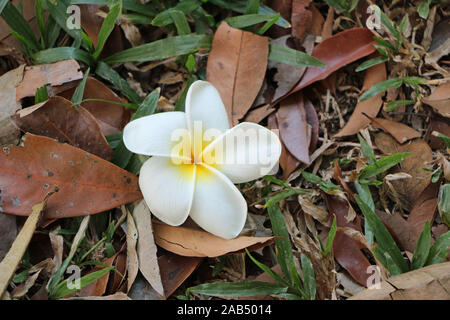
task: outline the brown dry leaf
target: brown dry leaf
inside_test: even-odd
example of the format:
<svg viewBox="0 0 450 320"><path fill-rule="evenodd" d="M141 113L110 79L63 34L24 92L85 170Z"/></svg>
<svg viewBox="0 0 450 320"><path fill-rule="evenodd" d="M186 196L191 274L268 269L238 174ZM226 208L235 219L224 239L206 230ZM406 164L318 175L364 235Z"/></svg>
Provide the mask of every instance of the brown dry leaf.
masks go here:
<svg viewBox="0 0 450 320"><path fill-rule="evenodd" d="M313 0L293 0L292 5L291 18L292 30L291 32L297 43L300 44L302 43L304 39L312 25L313 14L308 8L312 1Z"/></svg>
<svg viewBox="0 0 450 320"><path fill-rule="evenodd" d="M22 283L15 288L14 289L11 294L12 298L17 299L18 299L26 295L31 287L33 287L36 281L42 270L42 268L41 268L32 275L28 277L26 281Z"/></svg>
<svg viewBox="0 0 450 320"><path fill-rule="evenodd" d="M80 106L75 108L72 102L62 97L55 96L43 103L23 109L17 112L13 118L14 121L22 131L54 138L63 143L68 143L76 147L80 148L107 160L112 160L113 151L102 132L99 125L94 117L87 110Z"/></svg>
<svg viewBox="0 0 450 320"><path fill-rule="evenodd" d="M160 295L164 295L164 289L161 278L160 269L158 264L157 251L153 234L151 217L151 213L146 204L145 201L140 201L133 211L133 216L135 220L138 233L139 233L139 237L137 245L137 252L139 260L139 269L149 283Z"/></svg>
<svg viewBox="0 0 450 320"><path fill-rule="evenodd" d="M437 182L429 184L423 191L415 202L408 216L407 220L410 225L420 231L422 230L426 221L429 221L431 225L433 223L438 203L438 194L441 181L437 181Z"/></svg>
<svg viewBox="0 0 450 320"><path fill-rule="evenodd" d="M371 120L374 128L379 128L388 133L392 135L399 143L403 143L407 141L415 138L419 138L421 135L419 132L408 126L402 123L395 121L385 119L381 118L372 118Z"/></svg>
<svg viewBox="0 0 450 320"><path fill-rule="evenodd" d="M24 72L23 79L16 89L16 99L18 101L25 97L30 97L35 96L36 90L37 89L45 85L53 86L57 86L83 78L83 74L80 70L80 66L76 60L71 59L69 60L65 60L50 64L46 64L26 67Z"/></svg>
<svg viewBox="0 0 450 320"><path fill-rule="evenodd" d="M429 105L440 114L445 117L450 118L450 81L441 85L434 90L431 95L421 100L426 104Z"/></svg>
<svg viewBox="0 0 450 320"><path fill-rule="evenodd" d="M380 283L380 289L365 290L350 298L350 300L450 300L450 262L446 262L429 266L416 270L398 275L390 278Z"/></svg>
<svg viewBox="0 0 450 320"><path fill-rule="evenodd" d="M0 212L0 261L2 261L15 239L17 234L17 225L15 216L7 215ZM1 198L1 192L0 194L0 200Z"/></svg>
<svg viewBox="0 0 450 320"><path fill-rule="evenodd" d="M330 221L330 214L324 209L315 205L305 197L303 197L299 195L298 200L301 206L303 211L311 216L318 221L324 225L329 227L331 226Z"/></svg>
<svg viewBox="0 0 450 320"><path fill-rule="evenodd" d="M312 53L314 57L326 64L326 67L309 67L302 79L290 93L291 94L298 91L307 86L317 81L327 78L330 74L344 66L365 56L366 56L375 51L373 36L372 32L368 29L364 28L353 28L341 32L325 40L315 47Z"/></svg>
<svg viewBox="0 0 450 320"><path fill-rule="evenodd" d="M450 123L447 118L445 118L433 112L432 118L431 116L429 127L428 125L427 131L424 137L425 141L427 141L433 150L440 149L447 149L441 138L434 136L432 132L438 132L447 136L450 136Z"/></svg>
<svg viewBox="0 0 450 320"><path fill-rule="evenodd" d="M356 241L341 231L337 230L333 244L333 249L334 257L343 268L360 284L367 287L367 281L370 275L367 271L371 264L361 250L365 247L360 242ZM343 228L345 227L354 229L360 232L362 232L360 219L358 215L353 221L348 222L346 218L349 212L349 203L336 196L326 195L325 201L328 209L331 214L336 216L337 226Z"/></svg>
<svg viewBox="0 0 450 320"><path fill-rule="evenodd" d="M0 181L3 203L2 208L4 212L17 215L29 215L31 211L31 206L44 196L48 191L57 186L59 190L58 194L49 200L46 218L58 218L80 216L101 212L142 198L138 185L138 177L96 156L66 144L62 144L50 138L28 134L23 137L24 144L20 146L5 147L0 152Z"/></svg>
<svg viewBox="0 0 450 320"><path fill-rule="evenodd" d="M5 257L0 264L0 297L2 297L8 286L10 281L12 278L16 269L20 262L31 240L38 223L43 213L46 209L48 199L57 189L47 193L42 201L33 205L30 211L29 216Z"/></svg>
<svg viewBox="0 0 450 320"><path fill-rule="evenodd" d="M228 240L218 237L200 229L195 229L182 226L176 227L171 226L155 221L153 222L155 242L160 246L168 251L172 252L179 255L193 257L216 257L242 250L246 248L249 250L255 250L273 243L274 237L253 237L239 236L236 238Z"/></svg>
<svg viewBox="0 0 450 320"><path fill-rule="evenodd" d="M334 137L341 137L356 134L370 123L370 119L365 116L364 113L371 117L376 117L382 105L382 95L381 93L373 97L357 104L351 116L346 124ZM369 89L374 85L382 81L386 80L386 71L385 64L383 63L374 66L366 70L363 86L361 91L363 92Z"/></svg>
<svg viewBox="0 0 450 320"><path fill-rule="evenodd" d="M130 292L131 287L135 280L139 271L139 263L138 256L136 248L138 239L138 232L135 221L130 213L123 205L122 207L126 210L127 214L127 232L126 236L127 242L127 264L128 264L127 268L128 272L127 283L127 292Z"/></svg>
<svg viewBox="0 0 450 320"><path fill-rule="evenodd" d="M273 108L272 108L270 104L267 104L263 106L252 110L251 110L244 119L245 122L250 122L259 123L271 114L277 109Z"/></svg>
<svg viewBox="0 0 450 320"><path fill-rule="evenodd" d="M283 180L287 180L290 174L296 169L298 160L289 152L281 140L282 150L281 155L279 161L280 166L282 167L283 173ZM278 125L277 119L275 114L273 114L269 117L268 122L268 124L267 128L273 130L279 130Z"/></svg>
<svg viewBox="0 0 450 320"><path fill-rule="evenodd" d="M334 9L331 5L328 10L326 20L325 20L321 34L322 40L325 40L331 37L332 35L334 19Z"/></svg>
<svg viewBox="0 0 450 320"><path fill-rule="evenodd" d="M430 46L429 51L425 57L425 62L429 64L434 65L440 60L440 58L450 53L450 41L449 32L450 18L447 17L443 19L438 23L434 27L432 35L432 41Z"/></svg>
<svg viewBox="0 0 450 320"><path fill-rule="evenodd" d="M276 115L281 138L288 151L300 161L306 164L310 164L309 150L311 135L311 130L307 122L306 112L305 110L303 96L300 92L296 94L288 97L289 98L283 100L279 109Z"/></svg>
<svg viewBox="0 0 450 320"><path fill-rule="evenodd" d="M248 112L258 94L263 83L267 66L269 47L268 38L259 36L252 33L230 27L226 22L222 22L218 28L213 38L212 47L209 56L207 66L207 80L211 82L218 90L226 108L230 121L234 126Z"/></svg>
<svg viewBox="0 0 450 320"><path fill-rule="evenodd" d="M11 144L16 144L18 140L20 132L10 119L10 116L14 114L21 106L16 99L16 88L23 79L24 65L19 67L4 74L0 78L0 145Z"/></svg>
<svg viewBox="0 0 450 320"><path fill-rule="evenodd" d="M102 131L105 136L122 130L125 125L127 124L130 119L130 111L122 106L114 103L99 101L85 101L81 105L94 116L98 122ZM128 102L121 99L110 89L106 85L94 78L88 76L86 83L83 99L100 99L120 103ZM58 94L69 100L70 100L76 88L73 88Z"/></svg>
<svg viewBox="0 0 450 320"><path fill-rule="evenodd" d="M391 183L399 199L394 195L392 195L394 200L405 209L410 210L412 206L423 190L427 187L431 180L431 174L423 169L429 167L428 163L432 161L433 157L432 151L428 144L423 139L416 139L402 145L395 141L390 135L383 133L378 133L375 137L375 144L384 154L388 155L396 153L400 153L411 152L412 154L403 161L394 169L394 173L399 172L403 172L408 174L413 178L409 179L403 179L392 181Z"/></svg>

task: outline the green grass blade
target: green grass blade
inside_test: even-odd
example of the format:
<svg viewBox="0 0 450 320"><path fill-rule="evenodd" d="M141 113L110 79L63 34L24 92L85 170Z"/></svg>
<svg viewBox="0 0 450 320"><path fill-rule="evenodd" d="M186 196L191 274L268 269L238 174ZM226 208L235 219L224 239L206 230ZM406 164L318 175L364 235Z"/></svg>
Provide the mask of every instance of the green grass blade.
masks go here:
<svg viewBox="0 0 450 320"><path fill-rule="evenodd" d="M52 48L40 51L36 53L33 57L35 64L44 64L53 63L58 61L70 59L74 59L85 63L91 66L95 63L94 62L91 55L84 50L72 47L59 47L55 48Z"/></svg>
<svg viewBox="0 0 450 320"><path fill-rule="evenodd" d="M90 68L88 68L84 75L82 80L78 85L71 99L72 102L75 107L81 104L84 94L85 87L87 79L88 76L90 72Z"/></svg>
<svg viewBox="0 0 450 320"><path fill-rule="evenodd" d="M359 102L361 102L373 97L380 93L388 90L391 88L399 88L403 83L403 79L401 78L393 78L378 83L374 85L369 89L359 98Z"/></svg>
<svg viewBox="0 0 450 320"><path fill-rule="evenodd" d="M48 94L47 86L45 85L41 87L37 89L36 88L35 99L35 104L38 104L45 101L49 99Z"/></svg>
<svg viewBox="0 0 450 320"><path fill-rule="evenodd" d="M93 59L97 60L101 53L107 40L114 28L116 20L118 19L121 13L122 9L122 2L120 1L113 6L111 8L108 14L102 24L98 37L98 43L94 53L93 54Z"/></svg>
<svg viewBox="0 0 450 320"><path fill-rule="evenodd" d="M326 65L317 59L303 52L293 49L273 44L269 45L269 60L277 62L280 62L296 66L312 66L323 67Z"/></svg>
<svg viewBox="0 0 450 320"><path fill-rule="evenodd" d="M413 270L418 269L424 267L428 257L430 251L431 237L431 229L429 221L426 221L425 225L419 238L414 252L411 264L411 269Z"/></svg>
<svg viewBox="0 0 450 320"><path fill-rule="evenodd" d="M186 35L191 33L191 30L189 24L185 15L182 11L178 10L171 10L170 9L169 14L176 27L178 35Z"/></svg>
<svg viewBox="0 0 450 320"><path fill-rule="evenodd" d="M206 35L197 35L191 34L189 35L184 35L167 38L159 40L119 52L105 59L104 62L110 64L129 62L142 62L160 60L171 57L192 53L201 49L209 49L211 46L211 37Z"/></svg>
<svg viewBox="0 0 450 320"><path fill-rule="evenodd" d="M247 254L252 261L264 272L268 274L270 276L276 281L283 286L289 286L289 283L284 279L277 273L275 272L267 266L263 264L254 258L247 249L245 249Z"/></svg>
<svg viewBox="0 0 450 320"><path fill-rule="evenodd" d="M448 255L450 246L450 230L439 237L433 245L430 250L429 255L427 259L426 265L430 265L439 263L447 261L446 260L446 256Z"/></svg>
<svg viewBox="0 0 450 320"><path fill-rule="evenodd" d="M248 14L244 15L232 17L225 19L225 21L232 27L242 29L253 25L272 20L273 18L277 16L278 15L272 15L252 14Z"/></svg>
<svg viewBox="0 0 450 320"><path fill-rule="evenodd" d="M310 260L306 255L302 254L301 257L301 262L303 278L304 288L308 296L309 301L310 300L315 300L316 294L316 285L315 274Z"/></svg>
<svg viewBox="0 0 450 320"><path fill-rule="evenodd" d="M282 294L287 292L287 288L274 283L255 281L247 281L243 282L219 282L207 283L192 287L187 290L201 294L212 296L221 297L242 297L260 295L273 295Z"/></svg>
<svg viewBox="0 0 450 320"><path fill-rule="evenodd" d="M328 234L328 236L325 247L324 254L326 256L331 252L333 245L334 240L337 230L337 225L336 216L334 216L332 225Z"/></svg>
<svg viewBox="0 0 450 320"><path fill-rule="evenodd" d="M386 171L404 160L413 153L397 153L392 155L386 156L378 160L374 163L364 168L360 173L358 177L359 181L373 177Z"/></svg>
<svg viewBox="0 0 450 320"><path fill-rule="evenodd" d="M174 22L173 21L171 15L171 11L174 10L180 11L184 13L185 14L189 14L200 7L201 3L199 1L195 0L182 0L175 6L158 14L154 19L152 22L152 25L162 27L170 24Z"/></svg>
<svg viewBox="0 0 450 320"><path fill-rule="evenodd" d="M389 60L389 58L384 56L380 56L366 61L364 62L355 69L356 72L359 72L367 69L381 63L385 62Z"/></svg>
<svg viewBox="0 0 450 320"><path fill-rule="evenodd" d="M358 194L354 196L365 218L373 231L378 245L382 251L388 253L394 262L402 272L410 271L407 263L403 257L400 250L389 232L379 218L374 212L366 203L362 201Z"/></svg>

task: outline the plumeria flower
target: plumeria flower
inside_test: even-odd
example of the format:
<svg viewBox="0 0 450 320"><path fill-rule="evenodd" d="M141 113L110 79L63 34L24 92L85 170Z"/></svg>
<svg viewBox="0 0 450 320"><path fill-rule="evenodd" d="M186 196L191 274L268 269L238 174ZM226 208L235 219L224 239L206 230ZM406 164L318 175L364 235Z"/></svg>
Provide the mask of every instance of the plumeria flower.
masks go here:
<svg viewBox="0 0 450 320"><path fill-rule="evenodd" d="M227 239L235 238L243 229L247 215L247 203L239 190L234 184L248 182L264 176L277 166L281 151L281 144L277 135L273 132L255 123L244 122L232 128L229 127L229 120L223 103L218 92L213 85L205 81L196 81L190 86L186 98L186 112L164 112L140 118L129 123L124 129L123 138L126 147L134 153L152 156L143 165L140 171L139 184L145 201L152 213L163 222L173 226L181 225L189 216L203 229L217 236Z"/></svg>

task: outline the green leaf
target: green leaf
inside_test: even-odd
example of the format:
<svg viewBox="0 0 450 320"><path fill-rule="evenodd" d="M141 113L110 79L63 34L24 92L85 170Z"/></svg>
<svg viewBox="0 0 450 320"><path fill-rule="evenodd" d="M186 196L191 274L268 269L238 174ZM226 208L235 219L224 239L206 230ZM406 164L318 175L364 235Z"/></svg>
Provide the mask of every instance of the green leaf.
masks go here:
<svg viewBox="0 0 450 320"><path fill-rule="evenodd" d="M436 133L437 137L439 137L447 148L450 148L450 137L447 136L439 132Z"/></svg>
<svg viewBox="0 0 450 320"><path fill-rule="evenodd" d="M428 257L430 251L431 237L431 231L430 222L426 220L426 222L417 243L413 256L411 264L411 270L418 269L424 267Z"/></svg>
<svg viewBox="0 0 450 320"><path fill-rule="evenodd" d="M305 194L309 191L290 188L290 189L283 191L273 196L268 198L266 201L265 207L267 207L276 204L282 200L293 195L300 194Z"/></svg>
<svg viewBox="0 0 450 320"><path fill-rule="evenodd" d="M403 79L401 78L393 78L378 83L374 85L363 94L359 99L360 102L364 101L375 96L380 93L388 90L391 88L399 88L403 83Z"/></svg>
<svg viewBox="0 0 450 320"><path fill-rule="evenodd" d="M260 5L260 1L258 0L249 0L247 3L246 12L244 13L249 14L257 14L259 10Z"/></svg>
<svg viewBox="0 0 450 320"><path fill-rule="evenodd" d="M332 225L329 231L328 236L325 247L324 254L326 257L331 251L333 246L333 242L337 231L337 227L336 216L334 216Z"/></svg>
<svg viewBox="0 0 450 320"><path fill-rule="evenodd" d="M116 149L122 140L123 133L120 131L121 132L116 132L106 136L105 137L112 149Z"/></svg>
<svg viewBox="0 0 450 320"><path fill-rule="evenodd" d="M258 35L262 35L271 27L278 21L281 16L280 13L277 13L273 18L268 21L256 32Z"/></svg>
<svg viewBox="0 0 450 320"><path fill-rule="evenodd" d="M316 285L315 274L310 260L306 255L302 254L301 257L301 263L303 276L304 288L308 296L309 301L310 300L315 300L316 294Z"/></svg>
<svg viewBox="0 0 450 320"><path fill-rule="evenodd" d="M357 136L361 146L361 150L366 159L368 160L369 164L372 164L376 162L376 158L374 152L372 148L362 136L358 133Z"/></svg>
<svg viewBox="0 0 450 320"><path fill-rule="evenodd" d="M42 0L36 0L35 3L36 20L40 32L41 38L41 47L44 48L46 47L46 34L44 18L44 13L42 4Z"/></svg>
<svg viewBox="0 0 450 320"><path fill-rule="evenodd" d="M399 108L410 104L414 104L416 102L413 100L399 100L395 101L389 101L387 104L388 107L384 110L388 112L393 112L397 110Z"/></svg>
<svg viewBox="0 0 450 320"><path fill-rule="evenodd" d="M191 30L189 24L185 15L182 11L178 10L169 10L169 14L176 27L178 35L186 35L191 33Z"/></svg>
<svg viewBox="0 0 450 320"><path fill-rule="evenodd" d="M354 70L357 72L359 72L367 69L381 63L385 62L389 60L389 58L384 56L380 56L366 61L360 65Z"/></svg>
<svg viewBox="0 0 450 320"><path fill-rule="evenodd" d="M90 66L85 73L82 80L78 85L71 99L71 100L73 103L74 107L75 107L81 104L84 94L85 87L88 75L89 75L90 71Z"/></svg>
<svg viewBox="0 0 450 320"><path fill-rule="evenodd" d="M219 282L207 283L192 287L187 290L197 293L211 296L222 297L242 297L260 295L273 295L282 294L287 292L287 287L283 287L278 284L266 282L254 281L246 281L242 282Z"/></svg>
<svg viewBox="0 0 450 320"><path fill-rule="evenodd" d="M326 192L330 191L331 190L335 190L339 189L339 187L331 182L329 181L324 181L323 179L316 175L312 173L310 173L306 171L302 171L302 175L304 179L312 183L317 184L318 184L321 189Z"/></svg>
<svg viewBox="0 0 450 320"><path fill-rule="evenodd" d="M429 14L429 7L431 0L425 0L418 6L417 10L420 17L424 19L427 19Z"/></svg>
<svg viewBox="0 0 450 320"><path fill-rule="evenodd" d="M118 1L110 10L103 22L98 36L98 41L96 49L93 55L93 59L97 60L101 53L108 38L113 30L115 26L116 21L119 17L121 13L122 9L122 2Z"/></svg>
<svg viewBox="0 0 450 320"><path fill-rule="evenodd" d="M170 57L188 54L203 49L210 49L211 45L211 37L206 35L198 35L190 34L188 35L184 35L166 38L142 45L119 52L105 59L104 62L110 64L129 62L142 62L160 60Z"/></svg>
<svg viewBox="0 0 450 320"><path fill-rule="evenodd" d="M127 164L126 170L136 175L139 173L142 166L150 157L149 156L134 154L133 155L130 160L128 166Z"/></svg>
<svg viewBox="0 0 450 320"><path fill-rule="evenodd" d="M101 278L114 269L115 268L111 266L88 274L80 278L80 288L76 288L68 289L67 279L58 284L54 291L50 297L52 299L59 299L67 296L81 289L86 287Z"/></svg>
<svg viewBox="0 0 450 320"><path fill-rule="evenodd" d="M347 5L346 0L342 1L343 0L325 0L325 1L328 5L332 7L338 11L343 12L347 12L348 8Z"/></svg>
<svg viewBox="0 0 450 320"><path fill-rule="evenodd" d="M173 23L173 20L170 13L174 10L180 11L185 14L189 14L195 10L200 7L200 2L196 0L181 0L177 5L170 9L164 11L160 13L156 16L152 22L152 25L160 27L166 26L167 25Z"/></svg>
<svg viewBox="0 0 450 320"><path fill-rule="evenodd" d="M143 4L138 0L122 0L123 6L124 9L142 14L149 17L153 17L158 13L148 6ZM71 4L88 4L99 5L103 6L108 5L108 0L71 0Z"/></svg>
<svg viewBox="0 0 450 320"><path fill-rule="evenodd" d="M269 182L274 183L278 185L282 186L286 188L291 188L291 186L289 184L282 180L278 179L271 175L267 175L263 177L263 179Z"/></svg>
<svg viewBox="0 0 450 320"><path fill-rule="evenodd" d="M290 272L288 267L293 261L292 246L291 248L290 237L288 231L286 227L282 213L278 204L268 206L267 208L272 227L273 233L275 237L275 243L277 250L277 261L283 273L288 280L289 283L292 283Z"/></svg>
<svg viewBox="0 0 450 320"><path fill-rule="evenodd" d="M413 153L398 153L383 157L372 164L364 168L360 173L358 177L359 181L361 182L366 179L373 177L384 172L401 162Z"/></svg>
<svg viewBox="0 0 450 320"><path fill-rule="evenodd" d="M446 261L446 256L447 256L449 252L450 242L450 230L439 237L433 245L430 250L427 260L426 265L430 265L440 263Z"/></svg>
<svg viewBox="0 0 450 320"><path fill-rule="evenodd" d="M277 273L267 266L261 263L253 257L247 249L245 249L245 250L247 254L250 258L262 271L266 273L270 276L281 285L284 286L288 287L289 285L290 284Z"/></svg>
<svg viewBox="0 0 450 320"><path fill-rule="evenodd" d="M9 2L9 0L0 0L0 16L4 8Z"/></svg>
<svg viewBox="0 0 450 320"><path fill-rule="evenodd" d="M35 98L35 102L33 103L37 104L45 101L49 99L48 94L47 86L45 85L37 89L36 88Z"/></svg>
<svg viewBox="0 0 450 320"><path fill-rule="evenodd" d="M247 14L245 15L244 15L232 17L225 19L225 20L231 27L240 29L248 27L253 25L272 20L277 15L273 15L251 14Z"/></svg>
<svg viewBox="0 0 450 320"><path fill-rule="evenodd" d="M296 66L312 66L323 67L326 65L317 59L303 52L293 49L273 44L269 45L269 55L268 59L272 61L285 63Z"/></svg>
<svg viewBox="0 0 450 320"><path fill-rule="evenodd" d="M90 66L95 65L91 55L85 51L77 48L71 47L56 47L58 48L53 48L40 51L36 53L33 57L35 64L44 64L53 63L58 61L70 59L74 59L85 63Z"/></svg>
<svg viewBox="0 0 450 320"><path fill-rule="evenodd" d="M132 89L126 80L122 78L119 74L108 65L104 62L100 61L97 65L96 71L95 72L97 75L113 84L115 88L122 92L132 103L136 104L140 104L142 101L141 97Z"/></svg>
<svg viewBox="0 0 450 320"><path fill-rule="evenodd" d="M440 188L438 196L438 209L441 219L442 217L443 222L447 224L447 226L450 226L450 184L445 184L440 186Z"/></svg>
<svg viewBox="0 0 450 320"><path fill-rule="evenodd" d="M357 191L359 196L363 202L367 204L372 211L375 211L375 206L374 201L371 194L369 186L366 184L360 184L358 180L357 179L354 183L356 191ZM373 244L374 240L374 235L370 225L369 226L368 221L366 218L364 221L365 226L364 224L365 237L370 247Z"/></svg>
<svg viewBox="0 0 450 320"><path fill-rule="evenodd" d="M397 267L403 272L409 271L409 268L407 264L395 242L391 235L379 218L374 212L367 204L362 201L359 195L355 195L355 199L363 214L368 223L373 231L378 245L382 251L386 253L390 256Z"/></svg>

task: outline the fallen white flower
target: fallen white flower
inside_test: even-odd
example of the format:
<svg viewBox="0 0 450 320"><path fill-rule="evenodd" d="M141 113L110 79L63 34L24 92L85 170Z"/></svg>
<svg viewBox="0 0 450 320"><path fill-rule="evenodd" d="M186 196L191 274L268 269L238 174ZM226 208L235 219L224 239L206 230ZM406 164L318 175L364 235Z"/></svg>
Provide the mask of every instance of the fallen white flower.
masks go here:
<svg viewBox="0 0 450 320"><path fill-rule="evenodd" d="M189 89L186 98L186 112L166 112L143 117L130 122L124 129L123 138L126 147L134 153L152 156L140 169L139 183L144 199L152 213L162 221L173 226L181 225L189 216L203 229L213 234L226 239L234 238L242 231L247 215L247 203L238 189L233 183L241 183L251 181L266 175L277 165L281 152L281 144L277 135L273 132L257 124L244 122L230 129L226 111L218 91L208 81L195 81Z"/></svg>

